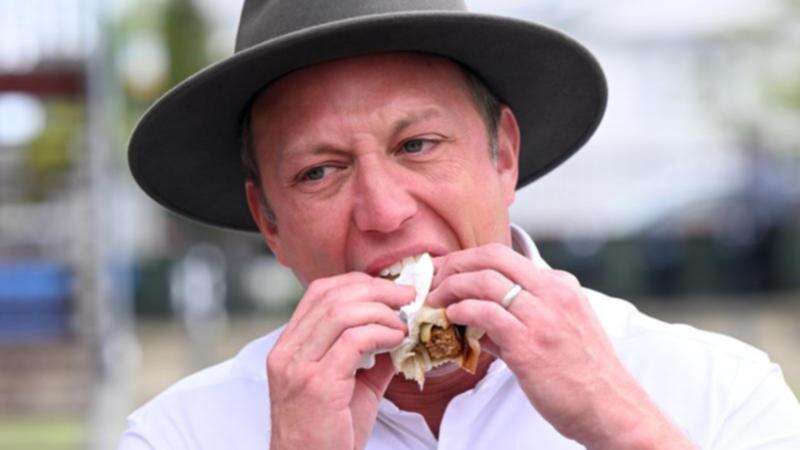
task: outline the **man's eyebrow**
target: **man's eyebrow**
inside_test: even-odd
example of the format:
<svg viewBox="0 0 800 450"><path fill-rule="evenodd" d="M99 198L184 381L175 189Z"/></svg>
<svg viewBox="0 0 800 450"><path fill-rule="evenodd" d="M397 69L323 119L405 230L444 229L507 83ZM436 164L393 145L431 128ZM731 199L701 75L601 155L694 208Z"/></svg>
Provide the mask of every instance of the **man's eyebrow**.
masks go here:
<svg viewBox="0 0 800 450"><path fill-rule="evenodd" d="M305 151L300 148L291 149L286 152L280 157L279 162L290 161L294 159L309 155L334 154L346 155L347 152L328 144L319 144L312 147L309 151Z"/></svg>
<svg viewBox="0 0 800 450"><path fill-rule="evenodd" d="M439 109L431 107L417 112L413 112L396 122L393 127L392 134L395 135L399 133L414 123L432 118L441 115Z"/></svg>
<svg viewBox="0 0 800 450"><path fill-rule="evenodd" d="M396 135L415 123L435 117L442 116L441 111L437 108L431 107L422 110L410 113L395 122L392 127L392 135ZM297 158L304 155L335 154L347 154L347 152L328 144L325 143L312 146L307 152L297 148L286 151L280 158L283 162Z"/></svg>

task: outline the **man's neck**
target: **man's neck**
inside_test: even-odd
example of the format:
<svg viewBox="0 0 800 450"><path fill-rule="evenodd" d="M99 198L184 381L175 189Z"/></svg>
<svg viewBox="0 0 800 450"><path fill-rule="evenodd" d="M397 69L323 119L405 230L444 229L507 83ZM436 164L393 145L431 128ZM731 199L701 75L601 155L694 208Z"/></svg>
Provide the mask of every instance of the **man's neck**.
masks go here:
<svg viewBox="0 0 800 450"><path fill-rule="evenodd" d="M415 380L405 380L402 375L396 375L392 380L385 394L386 398L391 401L400 409L419 413L424 417L434 435L438 437L439 426L445 409L452 398L461 393L473 388L486 374L490 365L494 361L494 357L483 351L474 375L460 369L446 375L426 377L424 389L420 390Z"/></svg>

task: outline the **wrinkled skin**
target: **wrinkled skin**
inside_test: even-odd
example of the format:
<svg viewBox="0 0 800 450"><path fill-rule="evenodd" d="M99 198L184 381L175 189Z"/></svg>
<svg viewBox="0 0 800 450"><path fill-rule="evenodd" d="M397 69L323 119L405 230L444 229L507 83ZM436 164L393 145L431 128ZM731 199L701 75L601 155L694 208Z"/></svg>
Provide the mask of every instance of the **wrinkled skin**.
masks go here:
<svg viewBox="0 0 800 450"><path fill-rule="evenodd" d="M253 107L253 132L263 189L249 181L246 186L250 209L270 249L308 288L267 361L271 409L271 448L364 449L374 424L380 397L387 396L400 406L422 412L435 434L449 396L434 391L457 385L462 392L477 382L448 367L431 374L424 393L411 391L396 377L386 355L379 356L375 368L355 370L364 353L398 346L407 330L392 310L412 300L414 291L374 277L376 271L402 257L427 251L436 257L438 272L428 301L446 307L449 320L487 330L484 346L493 354L506 360L531 402L557 430L591 448L647 448L655 442L663 448L689 448L687 444L655 407L620 363L573 276L539 269L510 249L508 208L514 198L520 137L514 114L504 106L498 128L498 158L491 160L485 125L467 90L463 74L445 59L415 54L387 54L350 58L303 69L278 80L258 98ZM497 302L515 282L526 289L506 312ZM274 224L265 218L261 198L264 190L278 220ZM492 358L483 358L484 369Z"/></svg>

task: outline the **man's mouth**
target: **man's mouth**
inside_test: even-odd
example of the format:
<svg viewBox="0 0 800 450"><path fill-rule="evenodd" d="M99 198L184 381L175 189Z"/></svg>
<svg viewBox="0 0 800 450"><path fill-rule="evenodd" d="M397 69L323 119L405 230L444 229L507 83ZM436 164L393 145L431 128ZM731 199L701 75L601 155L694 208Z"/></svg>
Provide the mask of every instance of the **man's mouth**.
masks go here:
<svg viewBox="0 0 800 450"><path fill-rule="evenodd" d="M423 254L422 252L421 254L406 257L384 268L379 272L379 276L382 278L394 281L398 278L404 267L416 263Z"/></svg>

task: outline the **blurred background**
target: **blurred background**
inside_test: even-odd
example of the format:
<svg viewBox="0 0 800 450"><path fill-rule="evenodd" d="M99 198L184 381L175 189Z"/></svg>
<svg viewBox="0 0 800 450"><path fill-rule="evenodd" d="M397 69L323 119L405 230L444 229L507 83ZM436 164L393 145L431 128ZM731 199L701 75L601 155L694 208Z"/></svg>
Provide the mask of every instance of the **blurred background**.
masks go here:
<svg viewBox="0 0 800 450"><path fill-rule="evenodd" d="M128 413L189 372L230 357L246 342L270 331L287 318L302 291L289 272L279 267L257 236L211 229L169 214L137 189L126 166L126 141L138 117L162 93L198 69L231 53L242 0L0 0L0 449L113 449ZM467 1L473 9L535 20L573 34L597 56L608 76L610 95L605 120L587 147L548 177L520 191L512 211L514 220L530 232L551 265L574 272L585 285L629 300L654 317L729 334L767 351L783 368L789 385L800 394L800 230L800 4L795 0L728 0L645 2L632 0L518 1Z"/></svg>

